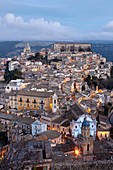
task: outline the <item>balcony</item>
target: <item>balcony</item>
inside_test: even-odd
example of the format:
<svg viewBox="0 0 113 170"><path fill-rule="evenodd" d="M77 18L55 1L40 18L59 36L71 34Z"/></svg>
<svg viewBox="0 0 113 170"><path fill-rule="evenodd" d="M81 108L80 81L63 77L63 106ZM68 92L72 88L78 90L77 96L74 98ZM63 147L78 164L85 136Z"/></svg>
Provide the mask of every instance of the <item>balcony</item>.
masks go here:
<svg viewBox="0 0 113 170"><path fill-rule="evenodd" d="M37 104L36 100L35 100L31 103Z"/></svg>
<svg viewBox="0 0 113 170"><path fill-rule="evenodd" d="M44 101L40 101L40 103L38 104L44 105L45 104Z"/></svg>
<svg viewBox="0 0 113 170"><path fill-rule="evenodd" d="M30 101L28 100L26 100L26 103L30 103Z"/></svg>

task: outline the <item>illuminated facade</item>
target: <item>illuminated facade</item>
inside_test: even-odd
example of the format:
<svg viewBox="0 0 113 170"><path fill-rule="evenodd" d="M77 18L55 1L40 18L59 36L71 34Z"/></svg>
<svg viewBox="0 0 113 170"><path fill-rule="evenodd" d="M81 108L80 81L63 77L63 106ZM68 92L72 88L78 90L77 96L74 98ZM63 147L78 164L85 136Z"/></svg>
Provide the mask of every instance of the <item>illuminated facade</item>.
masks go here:
<svg viewBox="0 0 113 170"><path fill-rule="evenodd" d="M110 136L110 130L102 129L100 131L100 128L97 132L97 135L100 140L103 139L109 138Z"/></svg>
<svg viewBox="0 0 113 170"><path fill-rule="evenodd" d="M73 121L72 120L71 125L72 134L76 139L78 135L82 133L81 129L83 121L84 121L84 118L86 118L89 123L90 127L90 135L94 137L95 139L96 135L96 122L95 118L94 120L88 115L82 115L82 117L81 115L77 121Z"/></svg>
<svg viewBox="0 0 113 170"><path fill-rule="evenodd" d="M17 109L20 110L41 110L50 111L53 109L51 108L52 98L53 92L46 92L32 91L28 91L22 90L24 91L20 91L17 95Z"/></svg>

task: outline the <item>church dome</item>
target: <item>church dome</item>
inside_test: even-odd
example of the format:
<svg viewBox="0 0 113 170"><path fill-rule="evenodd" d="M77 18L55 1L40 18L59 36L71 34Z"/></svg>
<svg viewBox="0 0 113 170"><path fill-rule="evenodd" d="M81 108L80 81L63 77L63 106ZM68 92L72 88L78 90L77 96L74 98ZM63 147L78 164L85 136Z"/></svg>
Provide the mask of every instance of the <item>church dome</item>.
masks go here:
<svg viewBox="0 0 113 170"><path fill-rule="evenodd" d="M88 122L85 116L83 123L82 122L82 127L90 127L89 120Z"/></svg>

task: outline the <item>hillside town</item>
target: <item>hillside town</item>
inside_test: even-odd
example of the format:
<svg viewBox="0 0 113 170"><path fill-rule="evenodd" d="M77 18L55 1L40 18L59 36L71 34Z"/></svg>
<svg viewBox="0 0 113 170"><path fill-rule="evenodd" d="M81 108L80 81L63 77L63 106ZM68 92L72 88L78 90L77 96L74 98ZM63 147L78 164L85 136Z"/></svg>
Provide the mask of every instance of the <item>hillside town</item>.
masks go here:
<svg viewBox="0 0 113 170"><path fill-rule="evenodd" d="M0 58L0 165L1 169L6 170L10 169L17 170L22 169L27 170L42 170L69 169L82 170L84 166L87 169L92 169L96 166L101 170L107 163L107 168L112 169L113 163L113 83L113 63L107 61L105 57L92 51L91 44L83 43L61 42L57 42L51 45L51 48L43 48L35 53L33 53L28 42L25 46L21 54L12 58Z"/></svg>

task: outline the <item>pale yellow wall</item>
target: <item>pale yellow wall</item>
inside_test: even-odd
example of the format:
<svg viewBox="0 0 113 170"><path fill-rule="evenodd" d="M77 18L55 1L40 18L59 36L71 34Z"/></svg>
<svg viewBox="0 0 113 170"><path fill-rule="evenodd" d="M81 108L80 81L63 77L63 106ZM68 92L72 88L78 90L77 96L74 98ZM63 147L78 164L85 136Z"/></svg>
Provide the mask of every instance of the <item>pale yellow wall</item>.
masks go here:
<svg viewBox="0 0 113 170"><path fill-rule="evenodd" d="M17 98L18 107L17 105L19 111L20 110L24 110L22 109L31 110L39 110L40 108L40 101L42 98L36 97L26 96L18 95ZM45 105L44 103L44 109L47 111L51 111L50 107L51 99L52 98L43 98ZM20 98L22 98L22 102L19 102ZM34 102L33 104L34 98L36 101L36 105ZM29 99L29 103L25 102L28 100L26 99Z"/></svg>

